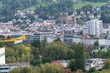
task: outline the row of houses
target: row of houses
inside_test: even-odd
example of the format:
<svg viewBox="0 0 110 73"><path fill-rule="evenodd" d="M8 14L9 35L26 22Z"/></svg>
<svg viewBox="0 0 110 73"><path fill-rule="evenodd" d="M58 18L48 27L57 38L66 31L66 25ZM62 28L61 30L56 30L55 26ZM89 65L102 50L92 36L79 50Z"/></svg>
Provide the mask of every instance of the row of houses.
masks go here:
<svg viewBox="0 0 110 73"><path fill-rule="evenodd" d="M64 37L64 42L68 43L72 43L75 42L76 43L81 42L85 44L86 45L93 45L96 41L100 44L98 45L106 45L107 46L108 45L109 47L110 43L110 39L108 37L107 39L103 38L84 38L80 36L66 35Z"/></svg>

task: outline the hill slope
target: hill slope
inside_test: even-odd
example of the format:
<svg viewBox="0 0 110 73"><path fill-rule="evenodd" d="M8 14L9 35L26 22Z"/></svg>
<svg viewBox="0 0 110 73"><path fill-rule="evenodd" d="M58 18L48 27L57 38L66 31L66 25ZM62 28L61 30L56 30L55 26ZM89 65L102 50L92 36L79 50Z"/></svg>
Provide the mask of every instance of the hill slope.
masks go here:
<svg viewBox="0 0 110 73"><path fill-rule="evenodd" d="M89 4L95 7L100 6L98 7L108 4L105 2L96 2L98 3L87 2L81 3L83 2L81 2L73 4L74 9L76 10L82 8L84 6L88 5ZM36 8L35 4L34 6L31 6L25 9L26 10L35 10Z"/></svg>

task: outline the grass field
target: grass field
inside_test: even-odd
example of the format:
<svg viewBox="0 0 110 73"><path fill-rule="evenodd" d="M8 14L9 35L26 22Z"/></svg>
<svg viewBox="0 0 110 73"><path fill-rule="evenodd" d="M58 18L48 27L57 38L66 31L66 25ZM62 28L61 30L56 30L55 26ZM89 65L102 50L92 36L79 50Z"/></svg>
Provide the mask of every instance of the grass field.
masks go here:
<svg viewBox="0 0 110 73"><path fill-rule="evenodd" d="M93 3L89 2L81 3L82 2L78 3L77 3L73 5L74 9L76 10L82 8L84 6L89 4L95 7L98 6L102 6L108 4L104 2ZM24 10L35 10L36 8L36 6L32 6L30 7Z"/></svg>
<svg viewBox="0 0 110 73"><path fill-rule="evenodd" d="M30 7L25 9L24 11L29 10L35 10L36 8L36 6L32 6Z"/></svg>
<svg viewBox="0 0 110 73"><path fill-rule="evenodd" d="M2 4L4 3L0 2L0 8L4 5Z"/></svg>
<svg viewBox="0 0 110 73"><path fill-rule="evenodd" d="M82 8L84 6L89 4L95 7L98 6L102 6L108 4L104 2L93 3L89 2L84 2L86 3L78 3L73 5L74 9L76 10Z"/></svg>

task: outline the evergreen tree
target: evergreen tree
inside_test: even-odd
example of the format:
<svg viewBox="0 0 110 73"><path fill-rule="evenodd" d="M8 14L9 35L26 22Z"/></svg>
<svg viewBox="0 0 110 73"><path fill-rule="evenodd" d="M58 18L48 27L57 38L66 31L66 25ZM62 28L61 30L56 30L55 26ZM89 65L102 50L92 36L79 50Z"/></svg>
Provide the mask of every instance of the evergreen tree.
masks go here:
<svg viewBox="0 0 110 73"><path fill-rule="evenodd" d="M85 69L85 65L86 59L85 54L84 45L82 43L78 43L77 45L76 43L75 50L75 70L76 70L80 69L84 71Z"/></svg>
<svg viewBox="0 0 110 73"><path fill-rule="evenodd" d="M68 69L69 68L73 71L75 71L74 67L75 69L75 63L74 59L71 59L68 65Z"/></svg>
<svg viewBox="0 0 110 73"><path fill-rule="evenodd" d="M47 39L46 36L42 42L42 49L44 49L46 47L48 43L47 44Z"/></svg>
<svg viewBox="0 0 110 73"><path fill-rule="evenodd" d="M0 47L4 47L4 44L1 40L0 43Z"/></svg>
<svg viewBox="0 0 110 73"><path fill-rule="evenodd" d="M99 48L99 42L97 41L92 45L96 48Z"/></svg>

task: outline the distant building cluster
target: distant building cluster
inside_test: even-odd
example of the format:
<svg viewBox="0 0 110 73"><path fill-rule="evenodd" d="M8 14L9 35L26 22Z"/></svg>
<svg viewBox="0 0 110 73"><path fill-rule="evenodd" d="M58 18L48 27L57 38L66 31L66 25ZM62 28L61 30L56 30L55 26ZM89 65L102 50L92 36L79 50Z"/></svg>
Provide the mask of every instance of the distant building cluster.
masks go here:
<svg viewBox="0 0 110 73"><path fill-rule="evenodd" d="M86 13L85 13L81 11L79 16L76 11L71 15L70 15L67 13L61 13L59 16L58 20L52 19L44 20L41 18L39 18L39 15L35 14L35 12L34 11L30 11L24 12L18 10L16 14L15 12L15 16L19 16L21 18L15 19L14 19L11 21L5 23L1 22L0 25L0 37L3 37L4 39L11 38L15 38L23 35L27 36L27 39L22 42L28 42L28 43L32 42L36 40L42 41L46 38L48 43L50 43L54 41L55 39L60 38L60 40L68 44L74 43L78 43L80 42L87 46L93 46L95 42L98 42L99 44L99 50L100 48L100 46L105 46L100 49L105 51L110 47L110 25L107 25L102 22L102 20L99 20L100 16L100 13L95 19L95 16L91 13L89 11ZM5 57L4 48L0 48L0 69L1 69L5 70L3 69L12 70L8 68L18 67L20 65L14 66L4 66L1 64L5 64ZM95 66L97 65L99 66L98 62L97 64L98 59L91 59L87 61L87 67L89 64L89 67L85 69L87 69ZM31 20L27 18L26 14L31 14L35 17L36 21L35 20L32 24L31 21ZM88 14L89 18L89 20L84 22L81 21L80 18L85 18L88 16L85 14ZM66 61L60 62L62 61L59 61L54 63L60 63L64 65L65 68L67 64ZM21 23L23 24L19 25L15 25L13 24L17 22ZM101 65L103 61L100 59ZM28 64L24 65L22 66L28 66ZM96 62L95 65L92 63ZM100 67L102 68L102 64ZM24 22L26 22L27 23L22 23ZM24 19L26 20L21 20ZM75 1L77 0L73 0Z"/></svg>
<svg viewBox="0 0 110 73"><path fill-rule="evenodd" d="M13 25L13 21L10 21L6 23L2 23L1 21L0 25L1 23L0 28L1 29L0 32L1 37L2 35L13 37L13 38L16 37L20 36L25 35L27 36L27 40L24 41L27 42L33 42L35 40L39 40L41 41L45 39L43 38L47 38L48 43L52 42L54 40L59 37L60 39L66 43L70 44L70 43L74 42L76 43L81 42L85 44L86 45L92 45L97 41L98 41L100 46L110 46L109 43L110 45L110 26L108 25L103 24L102 20L97 19L99 18L94 18L94 16L88 12L89 14L90 20L83 23L84 24L79 24L77 23L77 19L81 17L82 16L84 16L84 12L81 12L81 16L76 14L78 13L76 12L74 12L73 15L68 15L68 13L61 13L59 19L60 20L49 19L51 20L43 20L38 18L38 15L34 15L34 12L32 11L27 11L26 13L31 14L32 14L38 19L40 20L33 22L35 23L30 23L26 28L22 29L18 26L20 25ZM22 11L18 11L15 15L16 16L18 15L25 18L26 17L25 13L23 13Z"/></svg>

